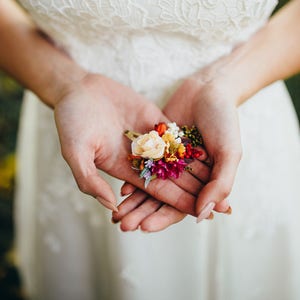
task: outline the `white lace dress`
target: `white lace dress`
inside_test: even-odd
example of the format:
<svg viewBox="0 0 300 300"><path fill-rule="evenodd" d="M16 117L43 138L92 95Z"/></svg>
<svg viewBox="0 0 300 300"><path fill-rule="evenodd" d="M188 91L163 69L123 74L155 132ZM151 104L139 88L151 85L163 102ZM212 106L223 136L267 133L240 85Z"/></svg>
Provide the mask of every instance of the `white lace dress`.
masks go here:
<svg viewBox="0 0 300 300"><path fill-rule="evenodd" d="M27 93L22 114L19 141L19 187L16 204L17 246L21 269L27 291L32 299L49 300L227 300L300 300L300 184L300 152L297 120L288 94L282 82L278 82L261 91L239 109L244 153L230 201L234 211L233 216L218 215L214 221L197 224L191 217L163 232L154 234L122 233L117 226L110 223L110 214L93 199L80 193L66 164L61 157L52 111L38 101L31 93ZM184 78L217 58L230 52L236 44L246 39L266 22L277 2L272 0L52 0L20 0L38 26L43 30L79 64L91 71L103 74L131 87L160 105L164 104L170 94ZM120 183L110 179L118 195Z"/></svg>

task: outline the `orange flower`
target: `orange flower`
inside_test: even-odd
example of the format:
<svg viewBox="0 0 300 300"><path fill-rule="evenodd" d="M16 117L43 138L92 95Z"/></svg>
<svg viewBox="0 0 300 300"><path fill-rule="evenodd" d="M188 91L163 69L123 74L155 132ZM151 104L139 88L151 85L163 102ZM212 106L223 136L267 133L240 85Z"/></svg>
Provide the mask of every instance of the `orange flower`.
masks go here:
<svg viewBox="0 0 300 300"><path fill-rule="evenodd" d="M160 137L161 136L165 133L166 129L167 131L167 127L166 123L162 122L161 122L157 124L156 124L154 128L158 133Z"/></svg>
<svg viewBox="0 0 300 300"><path fill-rule="evenodd" d="M144 160L143 158L140 162L139 170L140 168L141 172L144 168Z"/></svg>

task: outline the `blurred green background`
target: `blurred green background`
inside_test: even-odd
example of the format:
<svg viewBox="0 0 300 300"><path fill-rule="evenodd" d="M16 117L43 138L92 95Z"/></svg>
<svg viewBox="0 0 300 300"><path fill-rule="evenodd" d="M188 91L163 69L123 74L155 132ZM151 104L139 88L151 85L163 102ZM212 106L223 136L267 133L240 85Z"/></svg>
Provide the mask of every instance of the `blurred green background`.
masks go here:
<svg viewBox="0 0 300 300"><path fill-rule="evenodd" d="M5 74L0 71L0 162L0 250L0 299L7 300L20 300L26 298L20 287L20 279L15 264L15 258L13 248L13 201L14 189L15 167L15 153L16 137L22 96L23 92L22 88L13 80ZM287 86L291 95L300 120L300 74L286 81ZM286 1L280 1L278 8L283 5Z"/></svg>
<svg viewBox="0 0 300 300"><path fill-rule="evenodd" d="M18 273L14 265L14 254L12 249L13 237L13 218L12 213L14 188L15 166L15 150L16 138L22 94L22 88L6 75L0 72L0 154L0 299L10 300L17 299L23 299L20 287L20 281Z"/></svg>

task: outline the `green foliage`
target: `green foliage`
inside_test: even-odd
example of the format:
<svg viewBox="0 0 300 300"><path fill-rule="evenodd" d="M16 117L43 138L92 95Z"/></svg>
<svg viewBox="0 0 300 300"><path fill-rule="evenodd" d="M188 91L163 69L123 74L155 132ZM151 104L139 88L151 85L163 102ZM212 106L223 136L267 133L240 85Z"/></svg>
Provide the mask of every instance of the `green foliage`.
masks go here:
<svg viewBox="0 0 300 300"><path fill-rule="evenodd" d="M300 120L300 75L297 75L287 80L286 83L287 86L290 94L292 98L296 111L298 116L298 120Z"/></svg>
<svg viewBox="0 0 300 300"><path fill-rule="evenodd" d="M0 134L1 138L0 145L0 158L14 151L15 147L16 138L16 134L18 126L20 107L22 95L22 89L17 83L7 76L0 72Z"/></svg>

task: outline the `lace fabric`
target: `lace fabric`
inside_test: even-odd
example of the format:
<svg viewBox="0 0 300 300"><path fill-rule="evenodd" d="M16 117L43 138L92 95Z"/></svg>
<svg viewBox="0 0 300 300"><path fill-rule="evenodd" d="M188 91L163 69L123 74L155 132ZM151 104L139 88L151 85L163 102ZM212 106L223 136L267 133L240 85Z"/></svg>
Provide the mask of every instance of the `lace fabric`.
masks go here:
<svg viewBox="0 0 300 300"><path fill-rule="evenodd" d="M37 24L44 31L77 62L90 71L101 73L124 84L132 87L138 92L162 105L166 96L171 93L181 80L217 58L230 52L236 44L247 39L254 32L263 25L278 2L274 0L257 1L247 0L232 0L228 1L220 0L124 0L94 0L82 1L60 0L47 1L37 0L22 0L21 2L30 13Z"/></svg>
<svg viewBox="0 0 300 300"><path fill-rule="evenodd" d="M78 38L83 40L90 39L98 39L102 31L126 32L154 30L169 32L175 32L193 36L205 43L220 41L227 42L235 39L247 28L256 28L267 19L277 3L277 0L228 0L141 0L89 0L85 1L59 0L48 1L38 0L22 0L21 2L32 14L37 23L48 33L61 32L61 24L65 30L61 33L67 35L73 33Z"/></svg>

